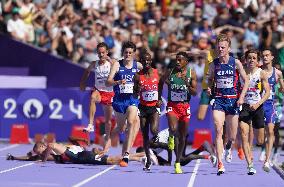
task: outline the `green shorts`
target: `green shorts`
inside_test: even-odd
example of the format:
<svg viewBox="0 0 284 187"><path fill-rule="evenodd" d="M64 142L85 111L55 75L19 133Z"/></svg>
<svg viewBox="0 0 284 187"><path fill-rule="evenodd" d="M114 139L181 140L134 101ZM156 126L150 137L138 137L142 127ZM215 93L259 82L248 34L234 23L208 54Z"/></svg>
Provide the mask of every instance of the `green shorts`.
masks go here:
<svg viewBox="0 0 284 187"><path fill-rule="evenodd" d="M199 105L209 105L210 101L210 97L207 93L207 90L205 89L203 89L201 95Z"/></svg>

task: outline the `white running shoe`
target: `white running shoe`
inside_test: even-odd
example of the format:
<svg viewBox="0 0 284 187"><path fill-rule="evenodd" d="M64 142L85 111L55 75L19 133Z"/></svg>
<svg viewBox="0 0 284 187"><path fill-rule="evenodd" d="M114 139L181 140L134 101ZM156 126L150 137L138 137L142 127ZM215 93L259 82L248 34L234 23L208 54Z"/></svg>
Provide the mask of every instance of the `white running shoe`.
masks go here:
<svg viewBox="0 0 284 187"><path fill-rule="evenodd" d="M225 152L225 158L226 162L230 163L232 160L232 153L231 149L226 149Z"/></svg>
<svg viewBox="0 0 284 187"><path fill-rule="evenodd" d="M88 124L88 126L82 130L85 132L89 132L87 133L94 132L94 125L92 124Z"/></svg>
<svg viewBox="0 0 284 187"><path fill-rule="evenodd" d="M212 155L210 155L209 158L210 162L212 163L213 167L216 167L217 165L217 160L216 156Z"/></svg>
<svg viewBox="0 0 284 187"><path fill-rule="evenodd" d="M159 165L158 160L156 156L152 150L153 149L149 149L150 153L150 157L151 161L153 164L154 165Z"/></svg>
<svg viewBox="0 0 284 187"><path fill-rule="evenodd" d="M248 166L248 173L246 174L251 175L252 175L256 174L256 170L254 169L253 165L249 165L251 166Z"/></svg>
<svg viewBox="0 0 284 187"><path fill-rule="evenodd" d="M270 172L270 166L269 162L266 161L263 166L263 170L267 172Z"/></svg>
<svg viewBox="0 0 284 187"><path fill-rule="evenodd" d="M261 151L261 153L259 157L259 161L263 161L262 162L264 161L266 156L265 155L265 151L263 151L265 150Z"/></svg>

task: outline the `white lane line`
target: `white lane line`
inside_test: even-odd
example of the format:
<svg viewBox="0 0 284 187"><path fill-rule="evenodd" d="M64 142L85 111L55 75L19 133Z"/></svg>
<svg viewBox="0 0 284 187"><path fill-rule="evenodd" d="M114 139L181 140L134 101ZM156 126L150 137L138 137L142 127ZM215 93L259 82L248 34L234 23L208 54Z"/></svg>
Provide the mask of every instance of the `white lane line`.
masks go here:
<svg viewBox="0 0 284 187"><path fill-rule="evenodd" d="M101 175L102 175L112 169L116 167L118 165L114 165L104 170L103 171L92 176L72 186L73 187L79 187L98 177Z"/></svg>
<svg viewBox="0 0 284 187"><path fill-rule="evenodd" d="M201 160L202 159L198 159L196 162L196 164L193 170L193 172L191 176L188 184L187 187L193 187L194 183L197 173Z"/></svg>
<svg viewBox="0 0 284 187"><path fill-rule="evenodd" d="M0 152L3 151L14 148L19 146L19 144L15 144L8 146L0 149Z"/></svg>
<svg viewBox="0 0 284 187"><path fill-rule="evenodd" d="M14 170L24 167L29 166L35 164L33 163L29 163L24 165L23 165L12 168L0 171L0 174L8 172Z"/></svg>

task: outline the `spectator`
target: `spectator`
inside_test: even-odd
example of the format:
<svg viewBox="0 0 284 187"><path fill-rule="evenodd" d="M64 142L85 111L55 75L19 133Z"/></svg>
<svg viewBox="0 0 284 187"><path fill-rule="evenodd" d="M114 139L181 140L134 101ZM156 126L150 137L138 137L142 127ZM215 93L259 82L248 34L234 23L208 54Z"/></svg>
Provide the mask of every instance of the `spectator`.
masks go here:
<svg viewBox="0 0 284 187"><path fill-rule="evenodd" d="M12 13L12 19L9 19L7 25L7 29L10 35L14 38L21 41L26 42L28 41L28 35L26 25L22 19L20 18L19 13L19 9L17 8L13 8Z"/></svg>

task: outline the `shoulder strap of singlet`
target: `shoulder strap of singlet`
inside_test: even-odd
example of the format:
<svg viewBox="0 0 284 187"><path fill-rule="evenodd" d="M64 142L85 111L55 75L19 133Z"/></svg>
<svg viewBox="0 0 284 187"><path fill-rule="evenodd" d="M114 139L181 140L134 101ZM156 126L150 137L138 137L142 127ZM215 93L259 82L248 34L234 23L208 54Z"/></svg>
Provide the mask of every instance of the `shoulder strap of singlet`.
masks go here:
<svg viewBox="0 0 284 187"><path fill-rule="evenodd" d="M131 69L138 69L137 61L135 60L133 60L133 68Z"/></svg>

